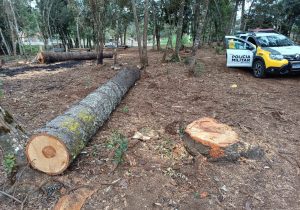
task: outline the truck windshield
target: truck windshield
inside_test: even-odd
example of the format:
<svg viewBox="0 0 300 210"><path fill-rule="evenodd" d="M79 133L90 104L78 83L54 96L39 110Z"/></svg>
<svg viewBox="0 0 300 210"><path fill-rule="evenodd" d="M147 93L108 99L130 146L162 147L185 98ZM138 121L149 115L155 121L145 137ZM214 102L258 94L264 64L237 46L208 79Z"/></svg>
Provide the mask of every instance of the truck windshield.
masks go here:
<svg viewBox="0 0 300 210"><path fill-rule="evenodd" d="M259 44L263 47L277 47L286 46L290 46L294 45L292 41L286 37L282 35L271 35L269 36L265 36L257 37L257 40Z"/></svg>

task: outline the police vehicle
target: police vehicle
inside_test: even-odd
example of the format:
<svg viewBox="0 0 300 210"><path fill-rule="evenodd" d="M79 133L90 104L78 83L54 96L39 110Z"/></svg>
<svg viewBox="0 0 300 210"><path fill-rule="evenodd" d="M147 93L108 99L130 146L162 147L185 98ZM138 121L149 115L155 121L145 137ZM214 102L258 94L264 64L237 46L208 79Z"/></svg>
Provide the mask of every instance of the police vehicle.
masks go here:
<svg viewBox="0 0 300 210"><path fill-rule="evenodd" d="M266 77L268 73L287 74L293 72L300 72L300 46L296 45L295 43L285 36L276 32L252 32L237 36L225 36L226 46L226 63L227 67L252 67L254 76L258 78L262 78Z"/></svg>

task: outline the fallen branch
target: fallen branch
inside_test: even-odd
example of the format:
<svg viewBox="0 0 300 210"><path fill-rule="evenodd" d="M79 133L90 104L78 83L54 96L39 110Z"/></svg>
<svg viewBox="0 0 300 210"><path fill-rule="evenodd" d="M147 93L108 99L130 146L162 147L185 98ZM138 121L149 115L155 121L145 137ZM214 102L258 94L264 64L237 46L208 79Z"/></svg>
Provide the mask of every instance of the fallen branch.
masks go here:
<svg viewBox="0 0 300 210"><path fill-rule="evenodd" d="M0 193L14 200L19 203L21 203L23 202L13 196L5 192L0 190Z"/></svg>

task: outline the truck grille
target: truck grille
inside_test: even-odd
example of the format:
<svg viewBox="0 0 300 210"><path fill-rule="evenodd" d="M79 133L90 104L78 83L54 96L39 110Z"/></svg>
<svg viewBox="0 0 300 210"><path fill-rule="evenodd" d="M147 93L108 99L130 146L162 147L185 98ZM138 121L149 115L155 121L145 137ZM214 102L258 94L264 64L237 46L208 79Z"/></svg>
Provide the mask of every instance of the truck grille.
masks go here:
<svg viewBox="0 0 300 210"><path fill-rule="evenodd" d="M284 55L284 58L290 61L300 61L300 54L297 54L293 55Z"/></svg>

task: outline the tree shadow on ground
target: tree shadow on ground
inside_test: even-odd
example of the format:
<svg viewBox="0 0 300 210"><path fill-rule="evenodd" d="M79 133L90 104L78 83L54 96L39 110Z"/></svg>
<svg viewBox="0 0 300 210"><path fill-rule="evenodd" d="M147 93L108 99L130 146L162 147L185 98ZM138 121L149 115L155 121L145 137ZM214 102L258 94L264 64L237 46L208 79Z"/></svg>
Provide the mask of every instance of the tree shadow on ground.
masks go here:
<svg viewBox="0 0 300 210"><path fill-rule="evenodd" d="M1 74L5 76L9 76L11 77L16 75L25 73L28 71L39 71L43 70L50 71L55 71L59 69L60 68L72 68L77 65L81 63L81 61L65 61L67 62L62 62L53 64L45 65L45 64L29 66L23 66L11 68L5 68L1 70L0 69L0 74Z"/></svg>

